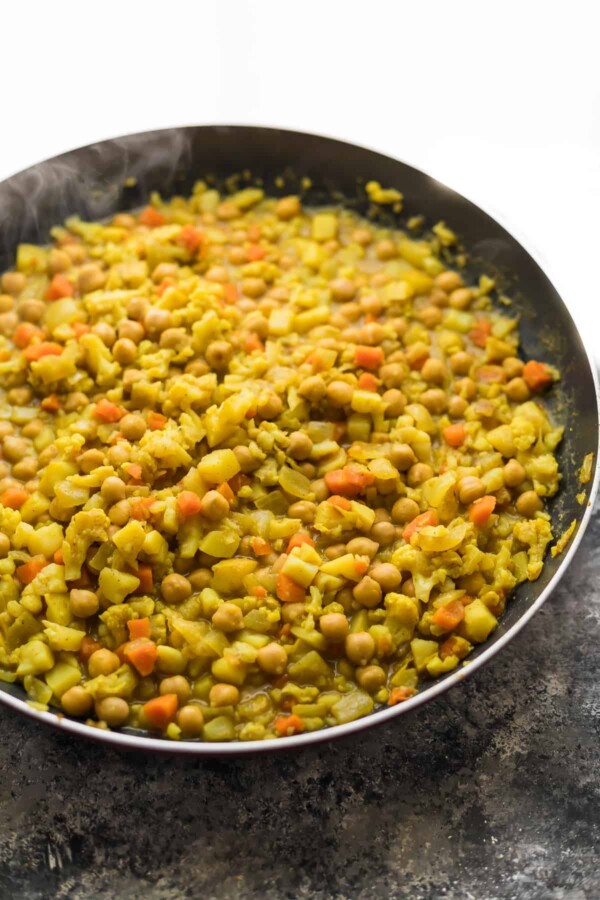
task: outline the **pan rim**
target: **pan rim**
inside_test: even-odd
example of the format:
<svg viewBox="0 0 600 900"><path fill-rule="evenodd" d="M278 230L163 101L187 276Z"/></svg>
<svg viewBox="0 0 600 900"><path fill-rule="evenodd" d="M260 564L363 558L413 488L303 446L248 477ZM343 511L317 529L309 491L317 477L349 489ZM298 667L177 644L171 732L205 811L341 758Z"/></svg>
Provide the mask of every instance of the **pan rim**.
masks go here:
<svg viewBox="0 0 600 900"><path fill-rule="evenodd" d="M0 703L32 719L74 735L131 751L150 751L165 754L212 757L218 756L235 757L290 750L343 738L384 723L407 713L440 696L469 677L492 658L519 633L545 602L561 581L577 550L588 526L600 484L599 450L600 446L600 381L593 354L577 316L563 300L564 292L558 288L549 260L540 261L539 254L528 238L502 215L494 214L468 196L448 186L427 171L370 146L312 131L301 131L272 125L212 122L201 125L182 125L118 135L72 149L32 164L20 172L14 172L1 181L7 181L27 170L59 159L72 152L83 150L103 144L149 134L203 128L281 132L300 138L311 137L370 152L421 174L473 205L501 227L537 265L555 290L567 313L572 319L586 356L594 386L595 408L599 431L596 440L593 478L588 499L577 530L554 575L540 594L519 619L477 657L435 684L425 688L411 698L395 706L378 710L352 722L285 738L243 742L171 741L167 739L105 730L93 727L50 711L46 712L31 707L28 702L0 689Z"/></svg>

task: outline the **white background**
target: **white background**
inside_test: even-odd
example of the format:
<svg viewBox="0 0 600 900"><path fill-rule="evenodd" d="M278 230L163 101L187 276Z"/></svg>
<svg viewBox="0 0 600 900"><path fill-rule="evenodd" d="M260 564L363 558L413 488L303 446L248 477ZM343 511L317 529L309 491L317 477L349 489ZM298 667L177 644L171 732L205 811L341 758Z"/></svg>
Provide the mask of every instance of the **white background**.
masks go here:
<svg viewBox="0 0 600 900"><path fill-rule="evenodd" d="M424 169L501 218L541 258L600 360L599 262L600 218L600 95L599 32L595 2L451 2L388 0L351 0L158 2L131 0L85 3L56 0L50 3L3 3L0 9L0 82L3 88L0 127L0 178L66 149L118 134L173 125L216 122L269 124L326 133L372 146Z"/></svg>

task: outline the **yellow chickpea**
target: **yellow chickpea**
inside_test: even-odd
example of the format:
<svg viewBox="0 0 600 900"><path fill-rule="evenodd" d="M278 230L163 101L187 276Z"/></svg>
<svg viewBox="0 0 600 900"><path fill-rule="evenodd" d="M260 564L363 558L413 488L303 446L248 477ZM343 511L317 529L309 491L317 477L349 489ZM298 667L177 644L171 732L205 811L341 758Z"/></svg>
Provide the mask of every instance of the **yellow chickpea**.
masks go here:
<svg viewBox="0 0 600 900"><path fill-rule="evenodd" d="M401 585L402 577L397 567L390 563L380 563L371 567L369 574L370 578L377 582L384 592L394 591Z"/></svg>
<svg viewBox="0 0 600 900"><path fill-rule="evenodd" d="M357 667L355 674L357 681L360 687L370 693L376 692L385 685L387 678L385 670L381 666L375 665Z"/></svg>
<svg viewBox="0 0 600 900"><path fill-rule="evenodd" d="M503 473L505 484L509 487L513 488L518 486L524 482L526 478L526 473L524 467L515 459L510 459L505 465L503 469Z"/></svg>
<svg viewBox="0 0 600 900"><path fill-rule="evenodd" d="M125 724L129 716L129 706L126 700L118 697L107 697L96 702L95 710L97 717L111 727L118 727Z"/></svg>
<svg viewBox="0 0 600 900"><path fill-rule="evenodd" d="M244 627L244 620L242 610L237 604L230 602L224 602L214 613L212 617L212 623L218 629L226 633L237 631Z"/></svg>
<svg viewBox="0 0 600 900"><path fill-rule="evenodd" d="M200 706L191 704L182 707L177 714L177 723L184 734L193 737L198 737L202 735L204 723L204 717Z"/></svg>
<svg viewBox="0 0 600 900"><path fill-rule="evenodd" d="M60 701L63 709L67 715L78 717L83 717L91 710L93 703L92 696L81 686L77 685L70 688L62 694Z"/></svg>
<svg viewBox="0 0 600 900"><path fill-rule="evenodd" d="M189 597L192 593L192 587L189 581L184 575L173 573L163 578L161 585L161 592L165 602L173 604L181 603Z"/></svg>
<svg viewBox="0 0 600 900"><path fill-rule="evenodd" d="M280 199L277 203L275 208L275 212L278 218L284 221L287 221L301 213L301 204L299 199L297 196L291 195Z"/></svg>
<svg viewBox="0 0 600 900"><path fill-rule="evenodd" d="M240 694L238 688L233 685L225 683L217 683L211 687L209 694L209 701L211 706L215 707L230 706L235 706L239 701Z"/></svg>
<svg viewBox="0 0 600 900"><path fill-rule="evenodd" d="M88 670L90 677L94 678L99 675L109 675L116 671L121 665L120 660L116 653L104 648L101 648L90 655L88 662Z"/></svg>
<svg viewBox="0 0 600 900"><path fill-rule="evenodd" d="M259 667L267 674L276 675L282 674L286 669L288 661L288 657L284 648L276 642L272 642L259 649L256 660Z"/></svg>
<svg viewBox="0 0 600 900"><path fill-rule="evenodd" d="M70 608L73 615L79 618L86 618L95 614L99 608L99 600L97 594L93 591L81 589L71 589L69 599Z"/></svg>
<svg viewBox="0 0 600 900"><path fill-rule="evenodd" d="M466 476L459 481L458 486L458 493L460 501L463 505L469 505L485 495L485 486L481 480L474 476Z"/></svg>
<svg viewBox="0 0 600 900"><path fill-rule="evenodd" d="M407 482L410 487L417 487L434 476L434 472L431 466L425 463L418 462L410 467L407 473Z"/></svg>
<svg viewBox="0 0 600 900"><path fill-rule="evenodd" d="M219 521L229 514L230 509L229 504L225 497L216 490L210 490L202 497L202 507L201 512L203 516L213 521Z"/></svg>
<svg viewBox="0 0 600 900"><path fill-rule="evenodd" d="M303 432L297 431L290 434L290 441L287 452L290 457L295 460L304 460L309 457L313 448L313 441Z"/></svg>
<svg viewBox="0 0 600 900"><path fill-rule="evenodd" d="M515 504L517 512L522 516L529 518L533 518L535 514L543 509L543 502L536 492L532 490L523 493L518 497Z"/></svg>
<svg viewBox="0 0 600 900"><path fill-rule="evenodd" d="M328 386L326 392L329 403L336 408L342 408L348 406L351 402L354 390L351 384L343 381L336 380L331 382Z"/></svg>
<svg viewBox="0 0 600 900"><path fill-rule="evenodd" d="M175 694L178 699L179 706L185 706L189 700L191 695L191 690L188 680L182 675L173 675L162 680L159 687L159 691L160 695L171 694Z"/></svg>
<svg viewBox="0 0 600 900"><path fill-rule="evenodd" d="M375 653L375 643L373 637L367 632L362 632L356 632L348 635L345 640L345 649L346 655L351 662L357 665L363 666L367 664Z"/></svg>

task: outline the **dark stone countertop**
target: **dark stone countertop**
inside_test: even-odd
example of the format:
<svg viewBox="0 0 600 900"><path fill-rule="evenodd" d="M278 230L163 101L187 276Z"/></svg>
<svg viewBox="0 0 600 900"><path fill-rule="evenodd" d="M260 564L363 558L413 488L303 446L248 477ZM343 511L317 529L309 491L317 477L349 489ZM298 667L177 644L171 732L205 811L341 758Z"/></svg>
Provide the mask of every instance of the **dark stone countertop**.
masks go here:
<svg viewBox="0 0 600 900"><path fill-rule="evenodd" d="M600 587L600 514L596 516L562 585L518 638L473 678L422 709L361 736L295 753L220 762L119 753L36 725L7 710L0 710L0 898L74 898L171 900L182 897L223 898L389 898L473 900L592 900L599 897L600 835Z"/></svg>

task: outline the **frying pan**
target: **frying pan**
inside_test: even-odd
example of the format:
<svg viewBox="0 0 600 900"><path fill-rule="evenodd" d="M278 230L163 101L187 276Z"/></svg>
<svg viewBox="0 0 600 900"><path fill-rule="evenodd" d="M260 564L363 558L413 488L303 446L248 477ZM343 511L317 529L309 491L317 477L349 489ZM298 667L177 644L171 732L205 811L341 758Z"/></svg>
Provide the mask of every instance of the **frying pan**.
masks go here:
<svg viewBox="0 0 600 900"><path fill-rule="evenodd" d="M560 369L561 379L548 398L553 414L567 427L558 453L563 485L550 507L556 536L575 519L577 528L565 552L555 557L548 554L540 579L519 586L492 637L472 653L467 666L427 683L414 697L394 707L376 711L354 722L280 740L245 743L172 742L125 730L118 732L102 731L53 713L37 711L26 704L24 690L18 685L0 684L0 702L26 715L76 734L126 748L201 755L233 755L288 749L348 735L409 712L463 680L489 660L516 635L549 596L568 566L586 528L598 483L597 459L599 415L596 373L582 339L562 299L531 254L504 227L471 202L415 168L366 148L315 135L253 126L200 126L155 131L127 136L80 148L35 165L0 183L0 272L12 266L18 242L45 243L51 227L73 214L94 220L143 205L153 190L165 196L188 193L196 180L209 176L220 185L232 174L247 172L247 178L277 195L301 189L307 203L339 202L366 213L365 182L374 178L386 187L397 187L405 197L403 217L422 213L430 225L443 219L459 236L469 254L472 274L492 271L514 301L521 318L522 349L526 357L547 359ZM580 506L575 496L583 490L578 478L579 467L587 453L594 453L594 476L586 488L586 503Z"/></svg>

